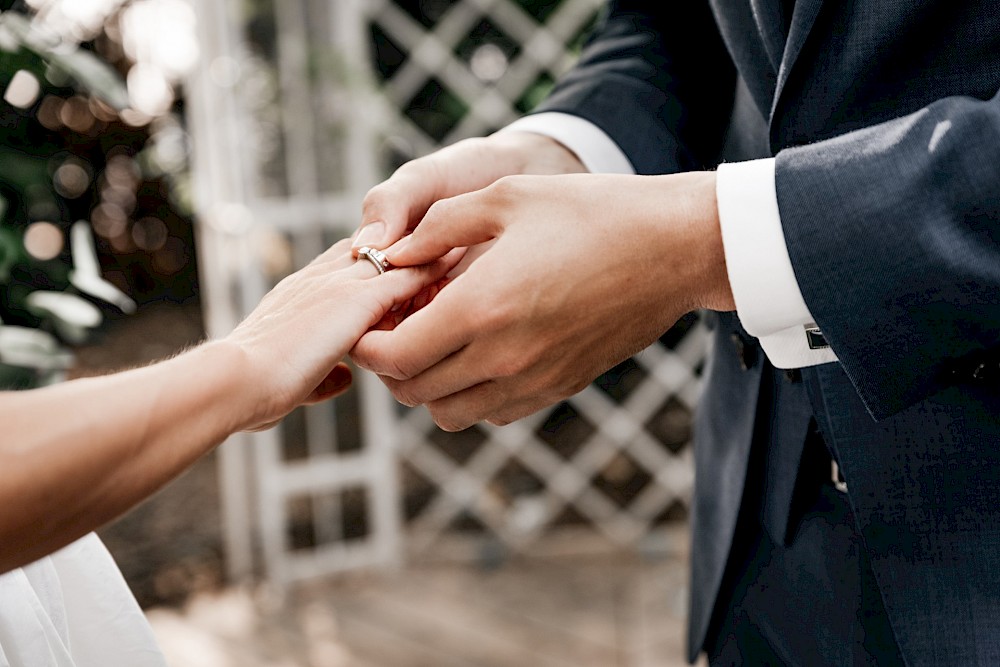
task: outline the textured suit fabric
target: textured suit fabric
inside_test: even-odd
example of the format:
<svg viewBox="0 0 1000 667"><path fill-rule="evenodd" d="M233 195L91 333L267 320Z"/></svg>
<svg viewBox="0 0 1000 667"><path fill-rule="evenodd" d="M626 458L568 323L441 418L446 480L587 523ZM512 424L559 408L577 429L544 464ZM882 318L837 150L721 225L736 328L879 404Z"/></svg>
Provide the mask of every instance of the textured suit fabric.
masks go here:
<svg viewBox="0 0 1000 667"><path fill-rule="evenodd" d="M794 534L788 544L776 543L751 512L761 491L760 481L766 478L763 470L752 468L730 561L719 595L727 603L717 605L705 645L710 665L724 667L735 665L810 665L899 665L903 662L873 576L871 565L846 496L835 490L829 482L829 459L822 441L814 437L807 443L798 490L800 514L794 518Z"/></svg>
<svg viewBox="0 0 1000 667"><path fill-rule="evenodd" d="M806 302L841 362L802 371L810 411L848 479L850 505L900 649L909 664L1000 664L1000 298L1000 12L988 0L720 0L659 3L610 1L606 16L578 65L557 87L541 110L572 112L596 124L619 144L640 173L670 173L719 164L723 145L744 145L727 133L737 75L767 128L762 154L776 155L776 185L782 225L797 280ZM780 539L783 497L801 451L801 414L778 395L758 401L763 354L732 315L722 315L714 332L714 355L697 424L690 644L692 656L702 647L736 529L756 420L773 424L761 455L773 480L761 490L769 536ZM743 351L741 364L734 352L733 335Z"/></svg>
<svg viewBox="0 0 1000 667"><path fill-rule="evenodd" d="M674 2L670 12L647 11L647 2L612 3L597 34L584 51L577 67L564 76L539 110L571 113L585 118L605 130L629 158L638 174L661 174L713 166L722 144L734 93L736 71L725 50L707 3L697 2Z"/></svg>
<svg viewBox="0 0 1000 667"><path fill-rule="evenodd" d="M705 373L707 383L696 418L695 469L695 495L692 508L692 575L688 646L692 656L700 650L706 634L728 558L742 499L755 423L762 370L762 363L753 363L746 371L742 371L741 360L733 352L732 339L750 341L735 317L725 312L719 316Z"/></svg>

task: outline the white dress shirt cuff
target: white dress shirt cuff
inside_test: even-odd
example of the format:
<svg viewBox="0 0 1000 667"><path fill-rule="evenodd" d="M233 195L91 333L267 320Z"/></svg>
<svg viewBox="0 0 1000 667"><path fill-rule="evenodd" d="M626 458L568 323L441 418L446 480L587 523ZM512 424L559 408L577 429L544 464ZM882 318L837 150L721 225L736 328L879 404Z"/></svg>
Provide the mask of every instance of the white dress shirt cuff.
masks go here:
<svg viewBox="0 0 1000 667"><path fill-rule="evenodd" d="M720 165L717 174L717 200L728 274L739 317L747 332L758 338L771 363L778 368L797 368L838 361L831 348L810 349L805 330L815 322L805 303L795 277L781 225L775 185L775 160L771 158Z"/></svg>
<svg viewBox="0 0 1000 667"><path fill-rule="evenodd" d="M634 168L619 146L601 129L589 121L575 115L558 112L543 112L522 117L498 132L521 131L544 135L556 140L574 153L591 173L635 174Z"/></svg>

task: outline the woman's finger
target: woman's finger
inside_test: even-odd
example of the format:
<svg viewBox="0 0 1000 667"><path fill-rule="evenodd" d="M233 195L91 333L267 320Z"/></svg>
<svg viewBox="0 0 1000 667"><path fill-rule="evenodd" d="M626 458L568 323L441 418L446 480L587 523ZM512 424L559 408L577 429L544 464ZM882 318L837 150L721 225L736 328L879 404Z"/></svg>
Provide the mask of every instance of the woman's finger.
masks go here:
<svg viewBox="0 0 1000 667"><path fill-rule="evenodd" d="M344 392L351 386L353 377L350 369L345 363L338 363L309 395L303 402L305 404L314 404L322 402L332 398Z"/></svg>

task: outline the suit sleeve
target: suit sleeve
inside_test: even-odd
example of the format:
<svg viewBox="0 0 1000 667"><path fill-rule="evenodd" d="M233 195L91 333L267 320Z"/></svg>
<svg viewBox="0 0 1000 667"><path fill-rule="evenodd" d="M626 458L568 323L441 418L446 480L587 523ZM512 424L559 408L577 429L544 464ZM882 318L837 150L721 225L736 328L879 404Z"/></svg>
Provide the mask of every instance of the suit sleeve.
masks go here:
<svg viewBox="0 0 1000 667"><path fill-rule="evenodd" d="M585 47L578 64L558 82L552 94L536 111L561 112L579 116L599 127L620 147L639 174L673 173L716 166L731 110L736 77L735 69L720 36L708 3L701 0L674 1L669 11L654 2L616 0L609 3L596 30Z"/></svg>
<svg viewBox="0 0 1000 667"><path fill-rule="evenodd" d="M1000 346L1000 95L987 100L968 97L946 97L906 116L814 144L783 150L776 157L776 186L781 219L796 278L807 305L874 418L886 418L956 383L973 382L982 364L995 365Z"/></svg>

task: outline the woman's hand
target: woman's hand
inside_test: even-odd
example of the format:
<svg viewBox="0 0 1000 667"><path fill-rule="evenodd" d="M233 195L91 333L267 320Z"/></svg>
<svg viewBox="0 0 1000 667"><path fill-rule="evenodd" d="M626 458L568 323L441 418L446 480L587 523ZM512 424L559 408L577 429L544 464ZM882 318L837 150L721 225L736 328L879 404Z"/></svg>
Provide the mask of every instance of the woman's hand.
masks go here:
<svg viewBox="0 0 1000 667"><path fill-rule="evenodd" d="M281 281L223 342L241 351L245 393L242 402L246 417L241 429L258 430L272 426L297 406L320 402L343 392L351 384L351 373L347 366L339 362L365 332L383 320L395 305L407 301L421 301L421 296L435 289L435 285L455 263L459 252L424 266L389 271L381 276L369 261L356 261L351 252L350 241L346 239L333 246L307 266Z"/></svg>
<svg viewBox="0 0 1000 667"><path fill-rule="evenodd" d="M28 563L72 541L140 502L236 430L267 427L300 405L323 400L343 391L350 383L350 371L338 363L361 336L390 312L394 304L410 299L425 304L436 283L454 264L456 254L421 267L393 270L382 275L367 261L355 262L348 241L343 241L277 286L229 337L204 344L164 362L117 374L78 380L27 392L0 392L0 421L5 427L0 443L0 467L5 471L0 490L0 542L0 572Z"/></svg>

